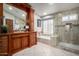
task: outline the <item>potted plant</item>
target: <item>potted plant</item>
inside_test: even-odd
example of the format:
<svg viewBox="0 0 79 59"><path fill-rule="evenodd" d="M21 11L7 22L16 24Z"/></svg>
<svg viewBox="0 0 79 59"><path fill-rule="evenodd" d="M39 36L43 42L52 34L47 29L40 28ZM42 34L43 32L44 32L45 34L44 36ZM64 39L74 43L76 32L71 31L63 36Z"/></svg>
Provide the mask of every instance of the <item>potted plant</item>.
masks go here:
<svg viewBox="0 0 79 59"><path fill-rule="evenodd" d="M1 33L7 33L8 32L8 28L7 25L1 25Z"/></svg>

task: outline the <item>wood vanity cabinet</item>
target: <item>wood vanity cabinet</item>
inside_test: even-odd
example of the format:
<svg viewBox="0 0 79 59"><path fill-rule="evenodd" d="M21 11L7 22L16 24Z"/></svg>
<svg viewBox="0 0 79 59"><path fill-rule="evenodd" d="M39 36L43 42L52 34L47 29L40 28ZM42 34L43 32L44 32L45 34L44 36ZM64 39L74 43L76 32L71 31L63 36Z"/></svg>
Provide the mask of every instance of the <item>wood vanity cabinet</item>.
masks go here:
<svg viewBox="0 0 79 59"><path fill-rule="evenodd" d="M36 39L37 35L36 37L36 32L30 32L32 33L26 32L22 32L24 33L12 33L0 34L0 55L11 55L25 48L31 47L32 46L36 44L37 42L37 37Z"/></svg>

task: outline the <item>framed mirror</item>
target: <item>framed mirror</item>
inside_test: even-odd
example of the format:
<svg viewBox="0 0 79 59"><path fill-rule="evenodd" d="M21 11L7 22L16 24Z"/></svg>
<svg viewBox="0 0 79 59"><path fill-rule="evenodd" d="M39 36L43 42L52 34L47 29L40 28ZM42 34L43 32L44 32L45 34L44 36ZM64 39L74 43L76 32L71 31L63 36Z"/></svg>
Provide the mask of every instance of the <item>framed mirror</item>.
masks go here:
<svg viewBox="0 0 79 59"><path fill-rule="evenodd" d="M13 6L7 4L3 4L3 11L4 19L3 24L6 25L7 24L6 21L11 20L12 20L12 22L14 23L10 24L13 28L13 31L24 31L25 30L24 26L26 26L26 24L27 20L26 22L27 17L27 13L24 11ZM10 26L9 25L9 27L10 27Z"/></svg>

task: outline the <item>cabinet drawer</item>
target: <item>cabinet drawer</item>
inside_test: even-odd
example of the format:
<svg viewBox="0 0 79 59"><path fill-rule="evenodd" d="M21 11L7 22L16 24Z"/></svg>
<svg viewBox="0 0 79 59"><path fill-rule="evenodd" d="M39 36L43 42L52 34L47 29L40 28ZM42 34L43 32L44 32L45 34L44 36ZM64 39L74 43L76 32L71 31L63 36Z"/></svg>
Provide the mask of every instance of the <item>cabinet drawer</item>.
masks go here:
<svg viewBox="0 0 79 59"><path fill-rule="evenodd" d="M0 53L7 53L8 51L8 47L4 46L0 46Z"/></svg>
<svg viewBox="0 0 79 59"><path fill-rule="evenodd" d="M3 40L8 39L8 36L0 36L0 41Z"/></svg>
<svg viewBox="0 0 79 59"><path fill-rule="evenodd" d="M22 35L19 34L17 35L12 35L12 38L19 37L29 36L27 35L29 34L20 34Z"/></svg>
<svg viewBox="0 0 79 59"><path fill-rule="evenodd" d="M1 37L0 38L0 46L8 46L8 36L3 36Z"/></svg>

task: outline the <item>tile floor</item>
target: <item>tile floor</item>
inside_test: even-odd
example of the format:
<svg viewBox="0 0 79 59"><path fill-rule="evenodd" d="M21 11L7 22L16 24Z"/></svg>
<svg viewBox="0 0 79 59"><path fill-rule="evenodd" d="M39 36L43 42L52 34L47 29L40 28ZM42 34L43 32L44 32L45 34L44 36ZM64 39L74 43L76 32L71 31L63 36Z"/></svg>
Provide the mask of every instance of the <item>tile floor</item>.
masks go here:
<svg viewBox="0 0 79 59"><path fill-rule="evenodd" d="M14 54L13 56L78 56L76 54L63 50L56 48L50 46L42 43L38 42L38 44L31 47L32 48L27 48L21 51Z"/></svg>

